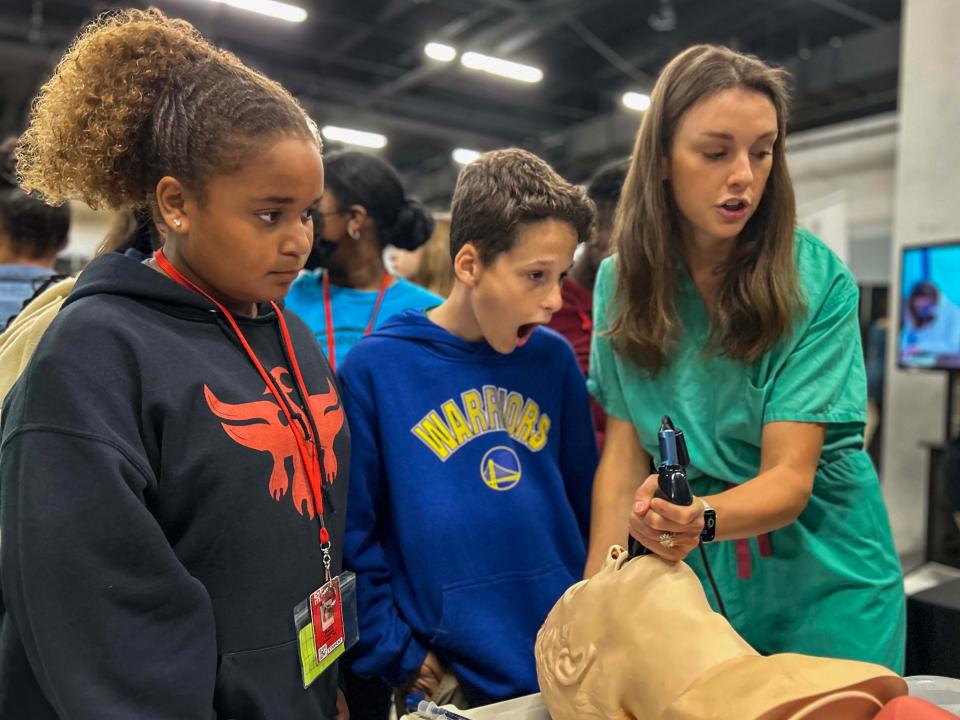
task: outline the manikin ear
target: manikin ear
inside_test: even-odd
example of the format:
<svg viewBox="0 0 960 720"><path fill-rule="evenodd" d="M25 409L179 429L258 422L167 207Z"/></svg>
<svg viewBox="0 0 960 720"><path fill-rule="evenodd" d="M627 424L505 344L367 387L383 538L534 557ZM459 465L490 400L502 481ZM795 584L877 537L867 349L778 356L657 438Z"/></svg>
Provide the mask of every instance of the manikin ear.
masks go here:
<svg viewBox="0 0 960 720"><path fill-rule="evenodd" d="M468 242L463 245L454 258L453 264L454 272L457 278L468 287L474 287L478 280L483 269L483 265L478 250L473 244Z"/></svg>
<svg viewBox="0 0 960 720"><path fill-rule="evenodd" d="M188 210L188 202L189 194L180 181L170 176L164 176L158 183L156 189L156 199L162 219L162 223L166 226L164 236L168 234L189 234L190 218Z"/></svg>
<svg viewBox="0 0 960 720"><path fill-rule="evenodd" d="M583 679L595 661L597 656L596 648L592 643L579 652L574 652L567 646L562 648L556 659L553 671L560 685L567 686L579 684Z"/></svg>

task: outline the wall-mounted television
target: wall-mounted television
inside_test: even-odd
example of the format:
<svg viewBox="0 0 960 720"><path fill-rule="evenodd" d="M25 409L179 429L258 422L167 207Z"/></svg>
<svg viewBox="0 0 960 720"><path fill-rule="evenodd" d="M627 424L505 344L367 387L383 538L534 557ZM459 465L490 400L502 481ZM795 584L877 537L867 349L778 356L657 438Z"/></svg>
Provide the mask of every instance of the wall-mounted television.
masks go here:
<svg viewBox="0 0 960 720"><path fill-rule="evenodd" d="M898 363L900 367L948 370L960 370L960 240L948 243L905 247L902 252L900 287L901 317L898 340Z"/></svg>

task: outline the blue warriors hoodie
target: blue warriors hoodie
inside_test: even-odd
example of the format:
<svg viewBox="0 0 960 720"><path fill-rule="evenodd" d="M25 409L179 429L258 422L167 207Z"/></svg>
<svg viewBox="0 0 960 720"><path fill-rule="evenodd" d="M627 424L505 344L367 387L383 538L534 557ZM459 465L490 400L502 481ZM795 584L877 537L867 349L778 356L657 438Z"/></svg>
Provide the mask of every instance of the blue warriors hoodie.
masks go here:
<svg viewBox="0 0 960 720"><path fill-rule="evenodd" d="M396 687L405 684L418 670L429 649L454 671L468 694L494 701L538 691L534 659L535 634L560 595L582 577L588 528L590 496L597 455L585 383L568 342L551 331L539 327L524 346L502 356L484 342L466 342L430 321L421 310L401 313L355 347L339 371L353 442L344 563L357 572L360 639L353 667L359 674L380 676Z"/></svg>
<svg viewBox="0 0 960 720"><path fill-rule="evenodd" d="M292 610L324 581L316 507L285 419L272 393L211 302L130 257L111 253L93 261L83 273L4 404L0 456L0 517L4 613L0 627L0 718L96 720L330 720L335 716L336 669L330 669L304 691ZM333 572L339 572L348 474L349 434L335 381L310 331L292 314L284 313L309 398L302 398L291 378L291 358L282 350L276 314L265 304L259 317L236 319L285 402L313 408L326 481L332 481L323 514L333 542Z"/></svg>

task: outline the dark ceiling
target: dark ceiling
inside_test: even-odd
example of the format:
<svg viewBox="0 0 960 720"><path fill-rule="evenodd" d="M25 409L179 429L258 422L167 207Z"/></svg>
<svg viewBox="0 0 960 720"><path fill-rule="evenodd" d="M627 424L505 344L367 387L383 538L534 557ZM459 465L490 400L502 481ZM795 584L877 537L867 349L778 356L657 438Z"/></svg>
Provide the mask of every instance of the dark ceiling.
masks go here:
<svg viewBox="0 0 960 720"><path fill-rule="evenodd" d="M190 20L210 38L286 85L305 105L318 122L381 132L390 138L384 154L411 177L451 164L450 151L457 146L482 150L515 143L549 153L549 141L599 117L621 113L620 98L625 90L648 90L661 66L676 52L695 42L721 43L755 53L794 72L795 100L791 129L806 129L896 108L901 0L286 0L308 10L306 22L290 24L205 0L154 0L163 11ZM32 96L81 25L100 11L123 4L85 0L0 0L0 131L12 132L21 128ZM426 58L422 48L427 41L442 41L462 51L474 50L538 66L544 71L543 81L532 86L483 75L454 62L443 64ZM145 7L150 3L134 1L127 4Z"/></svg>

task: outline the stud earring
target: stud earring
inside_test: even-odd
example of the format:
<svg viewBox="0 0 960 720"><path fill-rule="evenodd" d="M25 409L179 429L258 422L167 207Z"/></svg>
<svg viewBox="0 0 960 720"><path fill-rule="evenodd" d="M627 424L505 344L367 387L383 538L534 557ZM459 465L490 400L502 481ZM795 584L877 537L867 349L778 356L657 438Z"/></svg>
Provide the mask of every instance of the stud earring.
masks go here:
<svg viewBox="0 0 960 720"><path fill-rule="evenodd" d="M175 218L173 221L175 227L179 228L181 225L181 221L179 218Z"/></svg>
<svg viewBox="0 0 960 720"><path fill-rule="evenodd" d="M360 236L360 231L355 228L348 228L348 234L352 240L357 240Z"/></svg>

